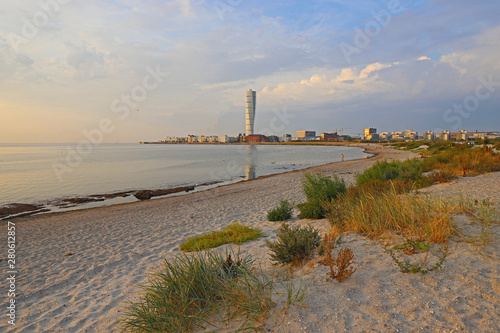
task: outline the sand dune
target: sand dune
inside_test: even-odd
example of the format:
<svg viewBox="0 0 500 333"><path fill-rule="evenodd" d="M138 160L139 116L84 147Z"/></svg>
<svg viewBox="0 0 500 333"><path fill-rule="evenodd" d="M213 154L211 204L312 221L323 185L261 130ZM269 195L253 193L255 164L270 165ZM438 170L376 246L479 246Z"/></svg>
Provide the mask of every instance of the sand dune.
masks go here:
<svg viewBox="0 0 500 333"><path fill-rule="evenodd" d="M140 283L146 283L146 274L158 268L163 256L175 255L181 242L188 237L220 229L235 220L261 228L273 240L280 224L266 221L266 212L282 199L298 202L304 201L300 181L303 171L282 174L181 196L100 208L16 219L18 246L18 318L16 327L9 327L5 318L0 322L0 331L15 332L119 332L117 324L123 312L124 301L137 300ZM308 284L308 307L291 307L287 313L273 311L265 325L270 332L330 332L351 331L406 332L419 331L432 332L451 331L490 332L499 331L499 305L498 242L491 245L492 260L488 260L461 244L452 242L453 251L442 270L426 275L401 274L378 242L351 233L344 244L354 250L357 273L341 284L328 280L326 268L315 263L297 272L300 280ZM381 159L404 159L412 157L411 153L373 147L368 151L378 153L376 157L311 168L328 174L337 173L349 183L353 182L355 172L361 171ZM473 178L461 179L455 184L438 185L426 190L450 194L473 188L477 195L491 197L498 201L499 172ZM264 269L271 270L265 241L262 239L242 245L241 249L258 259ZM327 231L328 221L313 221L312 225ZM311 222L294 218L292 224L304 225Z"/></svg>

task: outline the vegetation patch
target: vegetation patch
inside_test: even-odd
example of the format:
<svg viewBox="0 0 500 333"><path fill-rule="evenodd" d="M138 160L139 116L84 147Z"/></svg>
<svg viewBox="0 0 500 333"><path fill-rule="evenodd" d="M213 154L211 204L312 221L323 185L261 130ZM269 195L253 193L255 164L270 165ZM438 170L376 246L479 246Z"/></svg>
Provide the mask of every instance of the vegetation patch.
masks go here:
<svg viewBox="0 0 500 333"><path fill-rule="evenodd" d="M267 212L267 219L270 221L286 221L286 220L291 218L292 217L293 209L294 206L287 200L281 200L280 204L274 208Z"/></svg>
<svg viewBox="0 0 500 333"><path fill-rule="evenodd" d="M238 222L235 222L220 231L215 231L199 236L191 237L185 242L181 244L180 249L183 251L188 252L199 251L210 248L214 248L228 243L241 244L244 242L259 238L263 236L263 231L257 228L253 228L243 225Z"/></svg>
<svg viewBox="0 0 500 333"><path fill-rule="evenodd" d="M124 331L137 332L190 332L197 328L205 329L209 327L219 329L218 325L224 325L236 319L242 323L238 330L259 330L265 315L274 305L271 299L273 281L268 279L262 274L251 269L252 261L250 257L233 260L226 254L208 251L204 253L198 253L192 256L182 255L170 261L164 259L164 268L149 277L149 286L145 287L140 301L136 303L129 303L125 316L122 322ZM215 317L216 320L207 320Z"/></svg>
<svg viewBox="0 0 500 333"><path fill-rule="evenodd" d="M323 207L323 203L331 201L332 199L336 199L339 195L346 192L346 186L344 180L335 175L331 178L320 173L309 173L305 172L302 181L302 185L304 194L308 202L298 205L300 212L299 218L312 219L320 219L325 217L326 212Z"/></svg>
<svg viewBox="0 0 500 333"><path fill-rule="evenodd" d="M451 216L454 208L450 202L437 197L406 194L400 195L394 190L386 192L379 192L361 191L352 196L344 196L323 206L328 210L327 217L331 224L337 226L340 230L357 232L373 238L378 237L389 231L396 232L408 238L426 239L432 242L443 242L456 232L455 226Z"/></svg>
<svg viewBox="0 0 500 333"><path fill-rule="evenodd" d="M266 244L272 252L270 255L271 259L277 264L299 263L313 255L316 248L320 245L321 239L319 235L319 231L310 226L304 227L290 227L287 223L283 222L277 233L278 241L273 242L266 240Z"/></svg>
<svg viewBox="0 0 500 333"><path fill-rule="evenodd" d="M403 261L399 260L392 249L387 250L392 259L398 266L401 272L406 273L416 273L427 274L428 272L437 270L441 268L449 253L448 247L442 247L439 251L438 259L434 265L429 266L428 252L423 259L412 262L408 259L404 259Z"/></svg>

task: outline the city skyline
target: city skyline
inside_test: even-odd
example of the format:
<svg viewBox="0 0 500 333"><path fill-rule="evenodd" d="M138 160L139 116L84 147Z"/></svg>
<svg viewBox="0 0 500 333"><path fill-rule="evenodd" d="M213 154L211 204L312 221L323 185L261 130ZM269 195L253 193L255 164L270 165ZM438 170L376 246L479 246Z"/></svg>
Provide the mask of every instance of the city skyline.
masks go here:
<svg viewBox="0 0 500 333"><path fill-rule="evenodd" d="M392 132L409 127L418 132L466 129L470 131L496 131L499 127L500 83L498 3L484 0L472 2L466 0L372 1L278 1L274 2L155 0L139 4L120 0L77 2L54 0L45 2L13 2L4 4L0 15L0 143L79 142L98 130L102 135L102 142L135 142L196 133L220 135L245 132L245 121L241 115L246 106L242 94L250 87L259 95L259 115L254 122L254 133L282 135L309 128L321 132L331 132L336 128L352 128L343 134L355 135L370 126Z"/></svg>

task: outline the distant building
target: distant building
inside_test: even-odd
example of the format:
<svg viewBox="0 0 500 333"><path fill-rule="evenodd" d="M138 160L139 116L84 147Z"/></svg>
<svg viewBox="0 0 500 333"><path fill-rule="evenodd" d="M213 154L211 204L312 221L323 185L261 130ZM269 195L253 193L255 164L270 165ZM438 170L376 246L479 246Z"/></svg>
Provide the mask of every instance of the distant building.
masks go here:
<svg viewBox="0 0 500 333"><path fill-rule="evenodd" d="M379 139L382 140L390 140L392 137L391 133L387 132L381 132L383 133L379 133Z"/></svg>
<svg viewBox="0 0 500 333"><path fill-rule="evenodd" d="M336 133L321 133L321 137L320 135L321 141L331 142L334 141L339 141L340 136Z"/></svg>
<svg viewBox="0 0 500 333"><path fill-rule="evenodd" d="M426 140L431 141L436 139L435 133L432 131L426 131L423 135L423 139Z"/></svg>
<svg viewBox="0 0 500 333"><path fill-rule="evenodd" d="M292 141L292 137L291 134L285 134L285 136L284 134L282 138L280 138L281 143L282 142L288 142Z"/></svg>
<svg viewBox="0 0 500 333"><path fill-rule="evenodd" d="M246 94L246 135L253 135L254 133L254 125L256 106L256 92L249 89Z"/></svg>
<svg viewBox="0 0 500 333"><path fill-rule="evenodd" d="M392 132L391 139L396 141L399 140L404 140L404 137L402 132Z"/></svg>
<svg viewBox="0 0 500 333"><path fill-rule="evenodd" d="M218 138L218 142L221 143L232 143L236 142L236 138L234 137L229 137L226 135L222 136L219 136Z"/></svg>
<svg viewBox="0 0 500 333"><path fill-rule="evenodd" d="M264 142L268 142L268 138L264 135L256 134L252 135L247 135L246 138L246 142L253 143Z"/></svg>
<svg viewBox="0 0 500 333"><path fill-rule="evenodd" d="M268 142L280 142L280 138L278 136L274 135L271 135L266 138L268 138Z"/></svg>
<svg viewBox="0 0 500 333"><path fill-rule="evenodd" d="M314 131L297 131L297 138L312 139L314 139L316 136L316 132Z"/></svg>
<svg viewBox="0 0 500 333"><path fill-rule="evenodd" d="M457 140L462 141L467 141L469 140L469 136L468 131L462 130L460 130L457 134Z"/></svg>
<svg viewBox="0 0 500 333"><path fill-rule="evenodd" d="M377 132L376 128L369 127L371 128L365 128L364 131L364 136L365 140L372 140L372 135L377 133Z"/></svg>
<svg viewBox="0 0 500 333"><path fill-rule="evenodd" d="M418 132L411 130L406 130L402 132L402 135L405 140L416 140L418 137Z"/></svg>
<svg viewBox="0 0 500 333"><path fill-rule="evenodd" d="M439 134L439 138L440 140L449 141L452 139L451 134L448 130L444 130Z"/></svg>

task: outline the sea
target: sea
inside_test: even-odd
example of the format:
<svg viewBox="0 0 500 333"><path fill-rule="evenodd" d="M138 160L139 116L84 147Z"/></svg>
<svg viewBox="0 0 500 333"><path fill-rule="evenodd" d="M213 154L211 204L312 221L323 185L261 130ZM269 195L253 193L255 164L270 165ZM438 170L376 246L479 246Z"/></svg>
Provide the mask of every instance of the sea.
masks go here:
<svg viewBox="0 0 500 333"><path fill-rule="evenodd" d="M129 143L127 144L102 144L95 146L79 146L75 144L0 144L0 207L14 203L44 204L51 211L77 209L73 207L62 208L52 204L62 199L125 191L165 189L187 186L196 186L196 191L271 174L275 174L340 161L343 153L345 161L367 157L361 148L344 146L284 145L242 145L228 144L222 145L200 144L149 144ZM136 201L134 195L85 204L76 208L84 208Z"/></svg>

